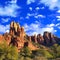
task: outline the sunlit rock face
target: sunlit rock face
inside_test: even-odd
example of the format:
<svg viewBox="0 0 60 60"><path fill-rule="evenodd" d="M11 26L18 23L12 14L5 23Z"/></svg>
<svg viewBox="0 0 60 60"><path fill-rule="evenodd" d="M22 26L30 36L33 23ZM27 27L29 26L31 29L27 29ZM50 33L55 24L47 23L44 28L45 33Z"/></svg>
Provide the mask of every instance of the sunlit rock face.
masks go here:
<svg viewBox="0 0 60 60"><path fill-rule="evenodd" d="M15 22L11 22L10 27L10 32L9 33L12 37L11 36L11 40L10 44L12 44L18 47L19 48L23 47L24 43L24 36L26 35L24 31L24 27L20 27L20 25L19 24Z"/></svg>
<svg viewBox="0 0 60 60"><path fill-rule="evenodd" d="M31 37L27 35L28 38L26 38L26 34L24 30L24 27L22 27L19 25L20 24L13 21L10 23L10 28L9 33L6 33L2 35L0 35L0 43L4 41L4 39L7 43L7 45L11 45L12 43L12 45L17 47L18 49L19 50L25 46L29 46L27 47L31 48L31 50L37 49L36 48L32 43ZM34 40L36 38L34 35ZM28 41L27 42L27 40L28 40ZM33 47L32 48L32 46L33 46Z"/></svg>
<svg viewBox="0 0 60 60"><path fill-rule="evenodd" d="M0 43L4 41L4 36L2 35L0 35Z"/></svg>
<svg viewBox="0 0 60 60"><path fill-rule="evenodd" d="M8 45L9 45L11 41L11 35L8 34L10 33L6 33L3 35L4 39L4 41L5 39Z"/></svg>
<svg viewBox="0 0 60 60"><path fill-rule="evenodd" d="M38 44L36 43L48 46L52 45L56 43L60 44L60 38L57 37L51 33L46 31L47 32L44 32L43 36L40 34L36 35L36 34L32 36L29 36L25 33L24 28L25 27L22 27L18 24L20 23L17 23L13 21L10 23L10 28L9 33L6 33L2 35L0 35L0 43L1 43L5 40L7 43L7 45L13 44L12 45L17 47L18 50L24 47L24 46L28 46L31 50L39 49L33 44L31 43L33 42L35 43Z"/></svg>

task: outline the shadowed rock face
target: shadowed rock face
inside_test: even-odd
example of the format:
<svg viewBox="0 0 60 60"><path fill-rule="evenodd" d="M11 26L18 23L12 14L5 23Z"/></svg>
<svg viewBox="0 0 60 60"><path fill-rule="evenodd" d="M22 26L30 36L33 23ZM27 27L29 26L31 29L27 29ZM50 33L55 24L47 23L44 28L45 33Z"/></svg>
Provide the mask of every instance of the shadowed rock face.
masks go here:
<svg viewBox="0 0 60 60"><path fill-rule="evenodd" d="M8 45L10 45L11 44L20 48L22 46L23 48L24 44L24 36L26 35L24 31L24 27L19 27L21 26L17 23L13 21L12 21L10 25L10 29L9 33L6 33L2 35L0 35L0 42L3 42L5 39Z"/></svg>
<svg viewBox="0 0 60 60"><path fill-rule="evenodd" d="M43 36L40 35L42 34L38 34L37 36L37 40L39 44L43 44L44 40Z"/></svg>
<svg viewBox="0 0 60 60"><path fill-rule="evenodd" d="M56 42L56 41L53 34L51 33L49 33L50 43L51 44L55 44Z"/></svg>
<svg viewBox="0 0 60 60"><path fill-rule="evenodd" d="M42 44L43 45L50 46L56 43L60 44L59 40L60 42L60 38L57 37L53 35L53 34L46 31L47 32L44 32L43 36L40 34L36 35L38 36L33 35L35 36L30 36L29 40L30 38L30 41L32 41L36 43Z"/></svg>
<svg viewBox="0 0 60 60"><path fill-rule="evenodd" d="M36 44L37 42L37 36L35 35L33 36L31 36L31 41L35 42Z"/></svg>
<svg viewBox="0 0 60 60"><path fill-rule="evenodd" d="M49 44L50 41L49 34L48 32L44 32L43 37L44 38L44 42L45 44Z"/></svg>
<svg viewBox="0 0 60 60"><path fill-rule="evenodd" d="M8 33L12 36L10 44L14 45L15 46L19 47L24 46L21 44L24 44L24 35L25 37L24 27L20 27L20 25L19 24L15 22L11 22L10 27L10 33Z"/></svg>
<svg viewBox="0 0 60 60"><path fill-rule="evenodd" d="M14 45L12 46L17 46L18 48L18 42L17 44L18 40L17 42L17 37L12 37L11 40L10 44Z"/></svg>
<svg viewBox="0 0 60 60"><path fill-rule="evenodd" d="M32 42L30 42L31 41L31 37L29 36L28 37L30 37L30 41L27 41L25 40L26 33L25 34L24 27L20 27L20 25L19 24L13 21L10 23L10 30L9 33L5 33L6 34L0 35L0 43L3 42L5 39L6 41L9 46L11 43L13 46L16 46L18 48L18 50L24 47L24 46L29 46L30 47L30 45L34 47L31 47L34 50L36 47L32 44ZM34 36L34 39L37 38ZM29 43L28 43L29 42Z"/></svg>
<svg viewBox="0 0 60 60"><path fill-rule="evenodd" d="M48 45L46 46L52 45L56 43L60 44L60 38L59 38L55 36L51 33L47 32L44 32L43 36L40 34L39 34L36 36L37 35L31 36L26 35L25 30L24 32L24 27L19 27L21 26L17 23L13 21L12 21L10 25L10 29L9 33L6 33L2 35L0 35L0 43L4 41L5 39L8 45L10 45L11 44L17 47L19 48L17 49L20 49L25 46L29 46L27 47L31 48L31 50L37 49L36 46L33 45L32 42L39 43L39 44ZM25 39L26 39L26 40L25 41ZM29 41L26 41L27 40Z"/></svg>

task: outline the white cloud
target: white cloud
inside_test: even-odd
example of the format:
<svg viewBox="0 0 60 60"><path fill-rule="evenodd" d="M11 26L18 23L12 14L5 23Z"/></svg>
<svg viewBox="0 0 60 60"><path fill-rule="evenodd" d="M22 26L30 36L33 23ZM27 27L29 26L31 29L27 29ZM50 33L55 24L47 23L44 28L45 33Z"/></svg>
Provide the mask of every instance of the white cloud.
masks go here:
<svg viewBox="0 0 60 60"><path fill-rule="evenodd" d="M33 12L32 14L28 13L27 16L34 16Z"/></svg>
<svg viewBox="0 0 60 60"><path fill-rule="evenodd" d="M48 24L47 27L54 27L56 25L52 23L50 24Z"/></svg>
<svg viewBox="0 0 60 60"><path fill-rule="evenodd" d="M47 25L43 27L40 26L42 25L38 22L39 23L32 23L29 25L26 24L24 25L26 33L29 35L34 35L35 33L38 34L39 34L39 33L43 35L44 30L45 31L52 32L53 33L57 31L55 30L54 29L53 24L50 24L48 27Z"/></svg>
<svg viewBox="0 0 60 60"><path fill-rule="evenodd" d="M60 10L58 10L57 13L60 13Z"/></svg>
<svg viewBox="0 0 60 60"><path fill-rule="evenodd" d="M60 19L60 16L55 16L59 19Z"/></svg>
<svg viewBox="0 0 60 60"><path fill-rule="evenodd" d="M57 30L54 30L54 32L57 32Z"/></svg>
<svg viewBox="0 0 60 60"><path fill-rule="evenodd" d="M60 23L57 23L56 26L59 26L60 24Z"/></svg>
<svg viewBox="0 0 60 60"><path fill-rule="evenodd" d="M38 10L41 8L37 7L34 9Z"/></svg>
<svg viewBox="0 0 60 60"><path fill-rule="evenodd" d="M55 28L53 27L58 28L60 29L60 23L55 24L51 23L52 24L48 24L47 27L52 28L50 27ZM54 32L57 32L57 30L54 30Z"/></svg>
<svg viewBox="0 0 60 60"><path fill-rule="evenodd" d="M40 14L38 14L33 17L37 18L45 18L45 16Z"/></svg>
<svg viewBox="0 0 60 60"><path fill-rule="evenodd" d="M38 17L40 17L44 18L46 16L39 14Z"/></svg>
<svg viewBox="0 0 60 60"><path fill-rule="evenodd" d="M45 18L45 16L41 14L35 13L27 13L27 16L24 18L30 19L28 18L33 16L35 18Z"/></svg>
<svg viewBox="0 0 60 60"><path fill-rule="evenodd" d="M10 19L11 18L2 18L1 21L2 19L2 23L8 22Z"/></svg>
<svg viewBox="0 0 60 60"><path fill-rule="evenodd" d="M59 10L60 8L60 1L58 0L39 0L40 2L38 4L42 3L46 5L47 7L48 5L50 9L54 9L56 6ZM27 3L28 5L32 3L36 2L36 0L27 0Z"/></svg>
<svg viewBox="0 0 60 60"><path fill-rule="evenodd" d="M9 33L9 30L6 30L7 33Z"/></svg>
<svg viewBox="0 0 60 60"><path fill-rule="evenodd" d="M4 33L8 30L9 30L10 25L5 25L7 26L3 25L0 24L0 33Z"/></svg>
<svg viewBox="0 0 60 60"><path fill-rule="evenodd" d="M24 18L29 19L29 16L27 16Z"/></svg>
<svg viewBox="0 0 60 60"><path fill-rule="evenodd" d="M34 8L38 11L38 10L43 9L45 8L43 7L38 7Z"/></svg>
<svg viewBox="0 0 60 60"><path fill-rule="evenodd" d="M9 16L16 17L17 13L17 9L21 8L16 4L17 0L11 0L13 1L8 1L6 6L2 7L4 6L0 6L0 16Z"/></svg>
<svg viewBox="0 0 60 60"><path fill-rule="evenodd" d="M28 5L35 2L35 0L27 0L27 3Z"/></svg>
<svg viewBox="0 0 60 60"><path fill-rule="evenodd" d="M57 21L60 21L60 18L58 18Z"/></svg>
<svg viewBox="0 0 60 60"><path fill-rule="evenodd" d="M29 7L30 11L32 11L32 7Z"/></svg>
<svg viewBox="0 0 60 60"><path fill-rule="evenodd" d="M57 23L56 26L59 30L60 28L60 23Z"/></svg>
<svg viewBox="0 0 60 60"><path fill-rule="evenodd" d="M60 30L60 27L58 27L59 28Z"/></svg>
<svg viewBox="0 0 60 60"><path fill-rule="evenodd" d="M40 0L40 3L44 3L47 7L48 5L50 9L54 9L56 7L60 9L60 1L58 0Z"/></svg>
<svg viewBox="0 0 60 60"><path fill-rule="evenodd" d="M35 16L35 14L33 13L27 13L27 16L24 18L28 19L33 16Z"/></svg>
<svg viewBox="0 0 60 60"><path fill-rule="evenodd" d="M17 3L17 0L13 0L9 3Z"/></svg>

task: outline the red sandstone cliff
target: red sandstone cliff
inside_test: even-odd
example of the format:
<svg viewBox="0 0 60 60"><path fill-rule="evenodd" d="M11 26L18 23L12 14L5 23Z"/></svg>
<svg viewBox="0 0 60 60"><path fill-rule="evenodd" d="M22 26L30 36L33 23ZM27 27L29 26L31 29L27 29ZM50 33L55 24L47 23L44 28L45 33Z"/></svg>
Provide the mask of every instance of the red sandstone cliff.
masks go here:
<svg viewBox="0 0 60 60"><path fill-rule="evenodd" d="M11 44L15 46L19 49L24 48L22 47L27 46L32 50L39 49L37 47L32 44L32 42L40 44L49 46L55 44L55 43L59 43L60 42L60 38L58 38L51 33L47 32L44 32L43 36L40 34L39 34L36 36L37 35L31 36L26 35L25 30L24 32L24 27L20 27L19 23L17 23L13 21L10 23L10 28L9 33L6 33L2 35L0 35L0 43L4 41L5 39L8 45L10 45Z"/></svg>
<svg viewBox="0 0 60 60"><path fill-rule="evenodd" d="M25 40L26 32L25 34L24 27L20 27L19 23L17 23L13 21L10 23L10 28L9 33L6 33L2 35L0 35L0 43L4 41L5 39L8 45L10 45L11 44L15 46L19 49L23 48L27 41L27 43L28 47L32 49L30 50L33 50L37 48L30 42Z"/></svg>

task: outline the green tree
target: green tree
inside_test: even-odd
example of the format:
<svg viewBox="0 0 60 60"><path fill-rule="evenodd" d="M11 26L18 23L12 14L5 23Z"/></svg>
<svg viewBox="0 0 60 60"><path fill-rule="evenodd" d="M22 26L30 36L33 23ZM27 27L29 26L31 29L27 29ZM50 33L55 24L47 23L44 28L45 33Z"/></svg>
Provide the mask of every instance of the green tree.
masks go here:
<svg viewBox="0 0 60 60"><path fill-rule="evenodd" d="M60 46L58 46L56 50L57 50L57 58L60 58Z"/></svg>
<svg viewBox="0 0 60 60"><path fill-rule="evenodd" d="M0 60L17 60L18 58L18 52L16 47L11 45L9 47L5 41L4 42L0 44Z"/></svg>
<svg viewBox="0 0 60 60"><path fill-rule="evenodd" d="M43 56L34 56L36 57L32 60L47 60L47 58Z"/></svg>
<svg viewBox="0 0 60 60"><path fill-rule="evenodd" d="M31 58L31 51L28 47L24 47L24 48L20 50L19 57L19 59L26 60L30 60Z"/></svg>
<svg viewBox="0 0 60 60"><path fill-rule="evenodd" d="M52 49L51 54L55 57L53 58L57 58L57 56L59 52L58 51L58 46L60 45L57 44L53 44L55 45L51 46L51 51Z"/></svg>

